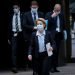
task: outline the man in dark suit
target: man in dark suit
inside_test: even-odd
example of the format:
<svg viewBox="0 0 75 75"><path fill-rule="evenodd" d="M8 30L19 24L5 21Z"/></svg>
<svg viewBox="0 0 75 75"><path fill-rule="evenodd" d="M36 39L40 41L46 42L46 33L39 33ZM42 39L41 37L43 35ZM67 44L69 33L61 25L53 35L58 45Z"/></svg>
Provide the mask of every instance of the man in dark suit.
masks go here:
<svg viewBox="0 0 75 75"><path fill-rule="evenodd" d="M8 28L8 43L11 44L12 54L12 68L13 66L12 71L15 73L17 73L17 60L17 55L20 54L19 56L18 57L20 57L20 59L22 59L21 56L24 55L20 53L23 53L23 47L24 45L23 40L24 42L23 35L23 23L22 25L23 20L22 22L23 17L23 13L20 12L20 6L18 4L14 4L16 5L13 5L13 14L10 14L9 19L9 23L10 21ZM18 61L20 62L22 60Z"/></svg>
<svg viewBox="0 0 75 75"><path fill-rule="evenodd" d="M55 47L55 43L54 40L53 40L51 35L53 35L49 32L45 31L46 24L44 19L43 18L39 18L36 22L37 26L37 31L32 33L32 36L30 45L29 49L28 58L30 60L32 60L33 64L33 71L36 70L37 74L32 74L35 75L49 75L49 65L51 61L51 57L52 53L51 55L48 54L49 50L51 53L52 51ZM49 43L52 44L47 47L48 42Z"/></svg>
<svg viewBox="0 0 75 75"><path fill-rule="evenodd" d="M42 12L38 11L39 6L38 5L37 1L32 1L31 4L30 8L32 9L30 11L25 13L24 16L23 20L24 18L23 23L25 36L26 45L27 47L26 48L28 53L28 49L31 36L32 32L36 31L37 28L35 23L36 19L37 19L42 17L43 19L44 15Z"/></svg>
<svg viewBox="0 0 75 75"><path fill-rule="evenodd" d="M52 72L59 72L59 70L57 70L58 60L59 50L61 42L61 40L62 40L64 35L63 34L63 30L65 29L65 25L64 16L62 12L61 11L61 5L59 4L55 4L54 9L52 12L49 12L47 13L45 18L48 20L48 25L47 29L49 32L50 30L53 35L54 40L55 38L57 50L54 50L53 56L52 61L53 59L52 64Z"/></svg>
<svg viewBox="0 0 75 75"><path fill-rule="evenodd" d="M42 12L38 11L39 6L38 5L37 1L32 1L31 3L31 7L30 5L31 10L30 11L25 13L24 16L23 24L25 28L25 33L27 34L26 38L27 36L27 39L29 39L33 31L37 30L36 29L35 21L39 18L44 18L44 14Z"/></svg>

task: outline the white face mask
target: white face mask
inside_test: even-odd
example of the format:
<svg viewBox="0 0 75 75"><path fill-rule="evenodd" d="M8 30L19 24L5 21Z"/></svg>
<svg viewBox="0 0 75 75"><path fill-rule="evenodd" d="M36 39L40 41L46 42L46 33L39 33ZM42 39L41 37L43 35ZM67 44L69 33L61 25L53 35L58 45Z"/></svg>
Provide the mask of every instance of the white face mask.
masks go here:
<svg viewBox="0 0 75 75"><path fill-rule="evenodd" d="M31 8L32 13L33 12L37 12L38 8Z"/></svg>
<svg viewBox="0 0 75 75"><path fill-rule="evenodd" d="M43 25L39 24L38 26L37 24L37 29L39 32L43 32L44 28Z"/></svg>
<svg viewBox="0 0 75 75"><path fill-rule="evenodd" d="M19 11L19 9L13 9L14 11L14 13L18 13Z"/></svg>

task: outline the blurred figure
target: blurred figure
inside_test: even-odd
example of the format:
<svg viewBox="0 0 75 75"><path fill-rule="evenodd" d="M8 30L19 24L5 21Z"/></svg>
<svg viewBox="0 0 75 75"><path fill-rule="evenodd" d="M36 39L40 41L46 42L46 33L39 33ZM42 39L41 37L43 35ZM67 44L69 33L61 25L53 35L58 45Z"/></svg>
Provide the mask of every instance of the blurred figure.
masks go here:
<svg viewBox="0 0 75 75"><path fill-rule="evenodd" d="M51 36L53 34L50 34L50 32L45 31L46 25L45 20L42 18L38 18L40 19L37 19L36 23L37 27L37 31L32 33L32 36L30 45L28 55L28 59L33 62L32 65L33 63L33 75L49 75L49 65L51 61L51 55L53 54L49 55L48 54L47 49L49 52L52 51L55 47L55 43ZM48 50L46 46L48 43L51 43L51 47L49 44ZM35 74L34 72L35 70L36 72Z"/></svg>
<svg viewBox="0 0 75 75"><path fill-rule="evenodd" d="M39 17L44 17L43 13L38 11L39 6L37 0L36 2L35 0L31 2L30 10L31 8L31 10L25 13L24 16L23 20L24 32L25 36L24 36L26 44L26 53L27 51L26 55L28 55L28 49L30 42L30 40L32 32L36 31L37 28L35 23L36 19L41 18ZM31 68L32 67L30 63L32 62L28 61L29 68Z"/></svg>
<svg viewBox="0 0 75 75"><path fill-rule="evenodd" d="M19 60L20 63L21 60L20 59L23 59L21 58L23 54L20 53L23 53L23 45L24 47L23 40L24 42L23 33L23 28L22 21L23 13L20 12L20 6L18 4L14 4L16 5L13 5L13 14L10 14L10 16L9 23L10 21L8 28L8 42L11 46L12 52L11 50L12 56L12 71L15 73L17 73L17 68L18 66L17 61L17 57L19 57L20 62ZM18 55L19 54L21 55Z"/></svg>
<svg viewBox="0 0 75 75"><path fill-rule="evenodd" d="M72 28L71 26L72 30L72 38L75 39L75 15L74 17L75 13L72 13L72 19L71 24Z"/></svg>
<svg viewBox="0 0 75 75"><path fill-rule="evenodd" d="M52 62L52 72L60 72L58 69L57 71L58 61L59 50L61 43L61 39L62 41L64 37L63 32L64 28L65 30L65 25L64 16L61 10L61 5L59 4L55 4L54 9L52 12L49 12L47 13L45 18L48 19L48 25L47 29L49 32L50 30L53 35L54 40L55 39L57 49L53 51Z"/></svg>

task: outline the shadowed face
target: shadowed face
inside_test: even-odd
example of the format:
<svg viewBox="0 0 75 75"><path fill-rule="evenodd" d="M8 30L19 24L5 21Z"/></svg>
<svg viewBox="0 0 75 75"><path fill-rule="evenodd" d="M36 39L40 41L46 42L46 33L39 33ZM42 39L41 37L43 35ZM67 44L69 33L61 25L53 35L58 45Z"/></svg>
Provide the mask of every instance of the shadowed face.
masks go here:
<svg viewBox="0 0 75 75"><path fill-rule="evenodd" d="M33 12L37 12L38 10L38 6L36 5L32 5L31 8L32 13Z"/></svg>
<svg viewBox="0 0 75 75"><path fill-rule="evenodd" d="M18 5L14 5L13 8L14 13L17 14L19 12L20 8Z"/></svg>
<svg viewBox="0 0 75 75"><path fill-rule="evenodd" d="M31 11L33 12L37 12L38 8L38 3L35 1L34 0L31 4Z"/></svg>
<svg viewBox="0 0 75 75"><path fill-rule="evenodd" d="M60 4L56 4L54 7L54 11L57 12L61 12L61 5Z"/></svg>

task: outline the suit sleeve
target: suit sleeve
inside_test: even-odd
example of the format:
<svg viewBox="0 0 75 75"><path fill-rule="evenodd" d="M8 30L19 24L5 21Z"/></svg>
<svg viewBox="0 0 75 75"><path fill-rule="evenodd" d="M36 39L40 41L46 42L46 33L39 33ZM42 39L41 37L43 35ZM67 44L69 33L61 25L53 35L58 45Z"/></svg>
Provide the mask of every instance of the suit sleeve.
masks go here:
<svg viewBox="0 0 75 75"><path fill-rule="evenodd" d="M35 38L34 33L32 33L32 34L29 47L28 54L28 55L32 55L32 51L34 46L34 36Z"/></svg>
<svg viewBox="0 0 75 75"><path fill-rule="evenodd" d="M10 13L8 19L9 19L8 30L8 40L11 40L11 34L12 36L11 30L12 32L11 28L12 30L12 18L11 20L12 17Z"/></svg>
<svg viewBox="0 0 75 75"><path fill-rule="evenodd" d="M54 51L56 48L56 44L53 38L51 33L49 32L48 31L49 40Z"/></svg>

